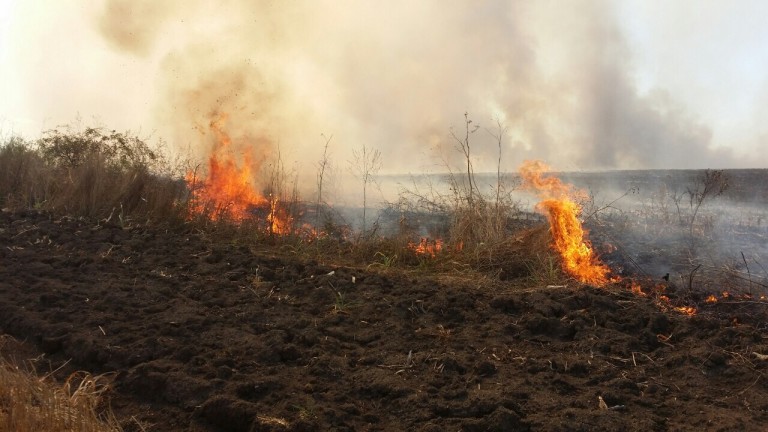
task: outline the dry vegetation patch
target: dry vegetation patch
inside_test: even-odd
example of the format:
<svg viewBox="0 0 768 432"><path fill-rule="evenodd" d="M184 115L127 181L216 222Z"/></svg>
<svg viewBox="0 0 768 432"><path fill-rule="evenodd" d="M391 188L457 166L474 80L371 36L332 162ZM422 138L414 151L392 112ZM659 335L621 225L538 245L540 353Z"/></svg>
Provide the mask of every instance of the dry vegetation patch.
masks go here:
<svg viewBox="0 0 768 432"><path fill-rule="evenodd" d="M0 361L0 431L27 432L113 432L122 430L109 410L104 409L102 396L109 388L110 379L106 375L94 376L85 372L72 373L63 383L56 382L50 375L40 376L33 370L18 365L15 361L3 358Z"/></svg>

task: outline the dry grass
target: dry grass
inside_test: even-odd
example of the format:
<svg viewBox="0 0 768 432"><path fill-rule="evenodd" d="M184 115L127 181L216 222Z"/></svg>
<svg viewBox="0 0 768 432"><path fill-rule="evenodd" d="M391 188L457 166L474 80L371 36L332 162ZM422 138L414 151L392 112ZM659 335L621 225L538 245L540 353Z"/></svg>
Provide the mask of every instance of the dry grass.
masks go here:
<svg viewBox="0 0 768 432"><path fill-rule="evenodd" d="M108 409L102 411L102 396L109 388L110 380L108 376L95 376L82 372L74 373L61 385L48 376L41 377L17 366L8 360L0 359L0 431L28 432L110 432L122 430L115 418Z"/></svg>
<svg viewBox="0 0 768 432"><path fill-rule="evenodd" d="M185 209L179 205L187 191L177 168L161 156L160 151L152 148L142 140L113 132L106 133L96 129L86 129L80 132L65 129L50 131L36 142L29 142L14 137L0 144L0 208L36 208L62 214L114 221L125 225L131 221L162 220L181 220Z"/></svg>

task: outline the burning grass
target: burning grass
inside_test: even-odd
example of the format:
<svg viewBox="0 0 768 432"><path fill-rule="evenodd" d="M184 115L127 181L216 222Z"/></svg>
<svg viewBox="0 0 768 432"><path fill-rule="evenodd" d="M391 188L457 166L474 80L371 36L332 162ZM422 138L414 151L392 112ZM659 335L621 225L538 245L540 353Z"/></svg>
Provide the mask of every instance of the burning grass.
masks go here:
<svg viewBox="0 0 768 432"><path fill-rule="evenodd" d="M531 290L571 289L587 292L582 285L608 286L612 290L592 290L622 296L623 305L641 302L628 291L668 313L693 316L725 311L733 324L749 321L750 306L765 308L764 297L757 292L762 281L752 272L735 270L731 279L756 292L742 292L720 283L720 291L705 292L694 281L697 267L684 278L637 277L623 274L621 278L613 275L592 246L581 223L579 192L552 176L545 176L546 168L542 163L527 163L522 170L525 187L536 190L543 199L537 208L547 218L548 225L533 217L527 227L521 230L520 211L511 201L481 195L476 188L464 194L458 186L454 196L429 202L435 205L436 232L425 236L418 221L426 214L418 211L398 213L400 232L387 238L373 231L356 237L349 226L332 219L320 221L318 206L303 205L295 195L285 194L285 176L275 170L265 189L256 187L254 156L233 156L231 142L219 123L211 125L217 146L204 172L188 171L184 178L157 176L146 165L117 163L107 150L88 150L91 157L53 160L31 144L13 142L0 149L0 185L3 206L36 207L53 213L82 215L96 224L115 223L128 230L137 219L179 224L181 232L198 234L212 250L199 261L218 262L234 249L242 255L254 252L249 248L264 247L271 255L284 254L328 262L362 264L359 268L387 270L397 266L429 271L443 278L456 277L476 289L487 281L516 281L504 288L524 286ZM116 430L108 416L106 424L98 423L98 400L106 389L105 378L76 373L59 386L6 364L0 365L0 425L10 430ZM333 304L328 306L328 314L340 322L370 302L359 298L354 275L345 289L333 287ZM667 347L678 343L666 326L650 335ZM257 420L265 426L286 427L286 419L258 415ZM560 327L562 319L540 319L542 327ZM407 311L415 315L427 313L417 300ZM439 326L439 336L447 341L452 337L451 328ZM241 272L260 271L257 266L231 271L234 278ZM514 309L514 304L501 300L494 307ZM622 250L621 244L604 249L615 255ZM294 284L298 278L287 275L285 285ZM99 183L112 185L113 197ZM306 218L304 212L314 206L315 213ZM531 321L527 330L536 330L540 326ZM270 299L276 286L267 283ZM296 298L280 293L278 300ZM308 415L300 410L299 420ZM35 226L18 233L27 234Z"/></svg>
<svg viewBox="0 0 768 432"><path fill-rule="evenodd" d="M552 261L542 249L537 262L521 260L523 253L508 253L509 239L516 238L520 211L504 193L500 174L493 197L481 194L472 175L466 185L453 176L454 194L450 196L433 196L430 204L423 201L409 211L403 208L394 209L400 219L399 233L387 238L373 230L357 237L344 221L334 220L332 211L323 211L324 221L319 221L320 207L302 202L287 182L290 176L283 171L279 155L269 172L262 171L267 155L257 155L248 143L235 143L226 130L226 116L219 116L210 123L207 133L212 149L204 169L189 169L182 177L157 152L141 140L127 135L90 128L80 131L68 129L50 131L35 144L13 139L0 148L0 188L3 207L38 208L61 214L83 216L101 223L118 223L123 226L151 221L187 225L228 238L237 243L276 241L302 253L347 255L365 262L380 262L380 256L390 257L384 262L427 267L444 259L507 278L538 271L537 265L551 278L552 272L540 264ZM550 220L555 246L574 241L572 255L563 255L565 269L570 274L586 265L592 265L592 276L576 276L581 282L604 284L606 270L598 265L587 244L580 240L582 235L575 214L578 208L571 208L574 217ZM442 213L434 236L418 236L419 220L424 214L419 210L425 204ZM550 203L548 215L554 215L554 204ZM503 260L517 260L523 264L507 263Z"/></svg>
<svg viewBox="0 0 768 432"><path fill-rule="evenodd" d="M435 270L462 268L503 280L526 277L535 284L558 285L571 277L580 283L601 286L617 281L625 266L602 262L591 242L580 218L586 193L546 173L550 169L541 162L526 162L520 169L522 188L537 193L541 200L535 208L547 219L548 226L536 225L540 220L521 210L510 194L500 170L489 193L480 189L469 162L465 178L449 170L450 193L444 196L438 191L403 191L400 201L380 214L397 222L383 230L378 220L368 232L358 234L337 210L325 207L318 190L318 200L309 204L299 198L295 180L284 170L279 151L256 154L250 142L234 142L227 131L225 114L213 119L204 135L212 147L205 166L183 172L173 168L157 149L130 135L90 128L78 131L66 128L47 132L41 140L32 143L13 138L0 147L0 205L5 208L35 208L61 215L83 216L97 223L117 223L124 227L149 222L175 224L185 229L200 230L235 245L276 244L295 253L325 259L330 256L379 267L403 266ZM716 302L722 290L757 299L767 285L750 267L760 267L758 262L748 262L746 257L727 271L698 264L691 250L685 255L694 269L673 282L711 297L690 298L687 304L674 307L695 307ZM681 211L680 194L675 195L679 221L690 236L698 235L711 217L704 209L708 183L726 184L721 176L705 175L701 187L689 187L692 215L686 219ZM598 209L589 215L608 229L632 229L633 218L600 217ZM602 251L613 258L627 248L619 243ZM668 214L653 224L657 228L675 219ZM468 135L457 141L467 153L470 145ZM645 277L641 263L630 258L636 272Z"/></svg>
<svg viewBox="0 0 768 432"><path fill-rule="evenodd" d="M570 185L564 184L558 177L546 177L542 175L550 169L540 161L528 161L521 167L520 172L524 182L523 187L532 190L538 194L542 199L537 205L537 209L545 214L549 222L553 241L553 247L561 255L564 270L582 282L600 286L606 284L609 280L610 269L598 259L592 248L582 224L578 218L581 210L574 197L580 191L574 191Z"/></svg>

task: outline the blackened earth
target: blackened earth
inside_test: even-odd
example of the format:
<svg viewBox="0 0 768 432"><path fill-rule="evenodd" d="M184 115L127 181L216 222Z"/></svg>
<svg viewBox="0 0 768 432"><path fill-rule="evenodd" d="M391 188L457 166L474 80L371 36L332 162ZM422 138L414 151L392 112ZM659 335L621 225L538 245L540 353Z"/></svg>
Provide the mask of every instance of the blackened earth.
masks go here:
<svg viewBox="0 0 768 432"><path fill-rule="evenodd" d="M472 283L470 278L446 278L379 268L347 267L295 258L289 250L228 244L190 228L124 227L35 212L0 212L0 331L23 342L30 355L44 354L52 369L65 364L59 373L81 369L97 374L115 372L110 404L127 431L397 431L758 431L768 429L768 362L759 356L768 353L762 322L763 306L727 310L703 309L694 317L661 311L651 298L637 297L618 285L604 288L532 286L513 280L493 285Z"/></svg>

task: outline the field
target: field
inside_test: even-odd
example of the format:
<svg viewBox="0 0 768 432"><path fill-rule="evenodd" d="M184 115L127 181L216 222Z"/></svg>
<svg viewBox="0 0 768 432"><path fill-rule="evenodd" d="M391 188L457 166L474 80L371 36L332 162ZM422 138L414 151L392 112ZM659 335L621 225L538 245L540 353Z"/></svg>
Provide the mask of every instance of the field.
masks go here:
<svg viewBox="0 0 768 432"><path fill-rule="evenodd" d="M225 244L195 229L99 224L37 211L0 212L0 330L22 340L31 351L42 353L36 367L67 373L80 368L97 374L115 372L109 402L125 431L374 430L479 430L764 430L768 422L765 333L761 329L765 306L747 302L709 305L692 317L661 309L651 296L635 296L621 283L598 289L571 283L559 286L479 281L458 273L438 275L375 267L346 266L298 257L278 247ZM533 229L529 240L547 233Z"/></svg>
<svg viewBox="0 0 768 432"><path fill-rule="evenodd" d="M766 338L768 273L765 269L765 171L639 172L558 175L580 186L581 191L526 167L503 189L500 174L489 192L477 186L479 177L446 177L454 195L412 190L382 209L352 207L345 214L362 213L362 228L320 199L302 202L281 172L272 171L266 192L241 181L222 187L238 170L237 162L212 158L211 172L226 166L217 176L175 171L140 140L90 129L77 133L54 131L36 143L8 142L0 148L0 363L0 430L249 431L624 431L759 431L768 428L768 342ZM27 370L27 388L39 394L42 382L63 388L57 394L76 402L91 392L84 410L113 424L84 427L54 425L54 419L80 417L55 410L40 423L19 423L20 411L36 413L55 402L34 395L20 404L18 390L8 390L20 370ZM513 196L522 190L540 202L536 208ZM592 247L582 239L582 219L591 232ZM238 193L217 197L212 192L234 190ZM573 243L578 253L557 249Z"/></svg>

